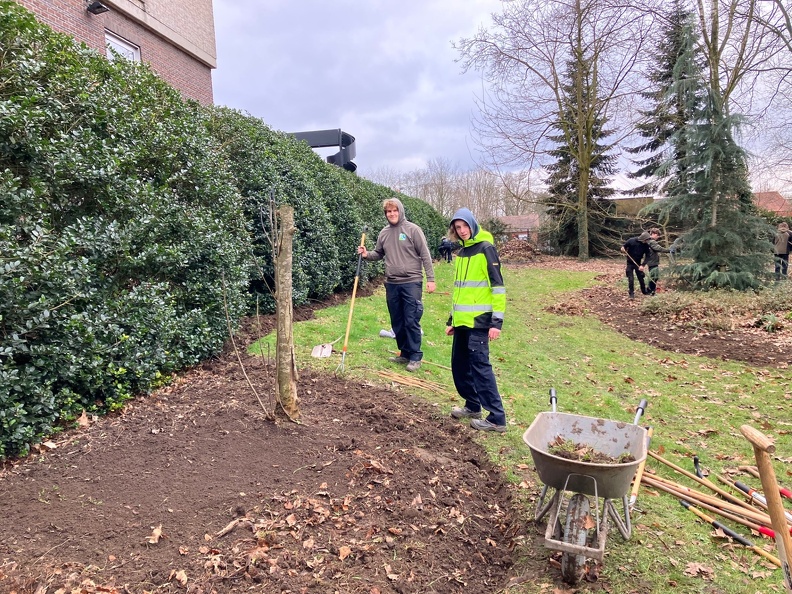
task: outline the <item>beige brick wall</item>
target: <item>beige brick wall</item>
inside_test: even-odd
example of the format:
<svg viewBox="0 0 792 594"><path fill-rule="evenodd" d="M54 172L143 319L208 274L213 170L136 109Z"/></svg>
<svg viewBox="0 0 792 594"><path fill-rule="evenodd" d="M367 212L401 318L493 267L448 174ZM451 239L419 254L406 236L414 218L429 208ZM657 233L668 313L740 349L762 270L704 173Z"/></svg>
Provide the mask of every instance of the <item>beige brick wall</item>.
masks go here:
<svg viewBox="0 0 792 594"><path fill-rule="evenodd" d="M118 0L105 2L112 10L99 15L87 13L85 0L15 0L20 4L35 13L38 19L55 30L69 34L105 55L105 31L111 32L140 47L141 59L150 64L153 70L167 82L181 91L184 97L209 105L213 103L211 71L216 62L212 0L183 0L171 3L180 5L179 10L165 9L170 5L162 0Z"/></svg>

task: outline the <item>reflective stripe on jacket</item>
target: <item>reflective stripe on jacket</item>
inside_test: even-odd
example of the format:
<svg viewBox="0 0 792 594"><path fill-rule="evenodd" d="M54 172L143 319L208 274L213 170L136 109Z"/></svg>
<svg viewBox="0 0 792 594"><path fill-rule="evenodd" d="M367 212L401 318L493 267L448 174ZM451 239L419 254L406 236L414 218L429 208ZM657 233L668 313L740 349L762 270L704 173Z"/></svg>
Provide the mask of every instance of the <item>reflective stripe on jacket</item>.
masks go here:
<svg viewBox="0 0 792 594"><path fill-rule="evenodd" d="M476 328L502 328L506 301L506 293L497 252L493 244L491 234L481 229L474 239L462 242L462 248L458 253L455 263L455 278L452 302L452 311L448 325Z"/></svg>

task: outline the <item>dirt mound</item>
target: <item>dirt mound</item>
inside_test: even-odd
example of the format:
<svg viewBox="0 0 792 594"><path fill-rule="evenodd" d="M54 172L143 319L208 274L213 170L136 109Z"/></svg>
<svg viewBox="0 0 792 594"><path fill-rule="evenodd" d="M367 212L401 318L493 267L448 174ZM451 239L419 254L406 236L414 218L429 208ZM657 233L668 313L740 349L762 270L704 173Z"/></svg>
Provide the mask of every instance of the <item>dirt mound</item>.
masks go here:
<svg viewBox="0 0 792 594"><path fill-rule="evenodd" d="M95 420L85 429L64 435L25 460L7 463L0 474L0 500L5 502L0 530L0 591L22 594L65 592L151 592L230 593L253 587L260 592L342 592L346 593L427 592L495 592L507 584L513 549L526 525L517 518L505 480L465 427L408 393L304 371L298 384L304 423L268 422L233 356L205 363L155 395L137 400L121 413ZM270 393L275 369L260 360L244 359L247 374L261 395Z"/></svg>

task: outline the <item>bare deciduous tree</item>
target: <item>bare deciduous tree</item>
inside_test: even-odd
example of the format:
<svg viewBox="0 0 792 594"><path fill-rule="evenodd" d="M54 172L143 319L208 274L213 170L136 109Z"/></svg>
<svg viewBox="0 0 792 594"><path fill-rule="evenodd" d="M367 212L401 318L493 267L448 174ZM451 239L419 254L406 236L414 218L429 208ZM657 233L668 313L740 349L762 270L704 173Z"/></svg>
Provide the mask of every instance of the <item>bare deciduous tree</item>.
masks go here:
<svg viewBox="0 0 792 594"><path fill-rule="evenodd" d="M652 15L645 2L641 10L613 0L521 0L505 4L502 13L493 15L493 25L488 29L481 29L475 37L461 40L456 44L464 70L481 70L488 88L478 102L481 115L473 123L479 141L492 163L502 168L512 166L533 170L552 161L550 153L557 145L558 128L551 125L560 121L563 141L578 164L580 178L577 207L580 258L588 257L588 225L587 198L589 191L587 176L595 145L591 138L592 121L609 121L618 128L619 118L632 111L631 104L640 83L636 67L644 43L648 38ZM569 107L564 87L564 72L577 70L569 64L592 64L594 72L587 91L579 85L575 91L578 99L589 98L578 103L577 113L571 118L559 118Z"/></svg>

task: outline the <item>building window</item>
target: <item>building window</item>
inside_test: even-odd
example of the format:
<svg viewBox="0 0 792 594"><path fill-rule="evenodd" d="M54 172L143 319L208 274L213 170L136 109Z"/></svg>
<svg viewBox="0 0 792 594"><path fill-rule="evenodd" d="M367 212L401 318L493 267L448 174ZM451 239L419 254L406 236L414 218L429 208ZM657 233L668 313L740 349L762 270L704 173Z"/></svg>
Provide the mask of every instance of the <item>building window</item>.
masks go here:
<svg viewBox="0 0 792 594"><path fill-rule="evenodd" d="M105 36L107 51L107 58L112 61L115 57L114 52L126 59L133 61L141 61L140 47L110 32L106 31Z"/></svg>

